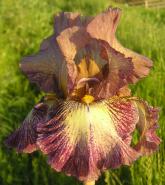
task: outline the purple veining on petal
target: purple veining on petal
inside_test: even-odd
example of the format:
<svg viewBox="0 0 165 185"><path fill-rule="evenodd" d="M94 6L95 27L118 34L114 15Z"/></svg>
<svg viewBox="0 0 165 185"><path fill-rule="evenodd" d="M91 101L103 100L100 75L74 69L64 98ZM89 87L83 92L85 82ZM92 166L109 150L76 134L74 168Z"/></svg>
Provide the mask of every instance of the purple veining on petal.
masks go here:
<svg viewBox="0 0 165 185"><path fill-rule="evenodd" d="M64 172L68 175L76 176L80 181L97 180L101 172L109 168L115 168L121 165L129 165L138 158L141 154L129 146L130 143L125 142L125 138L130 136L133 131L138 120L137 110L132 103L132 101L120 98L114 98L113 100L97 102L89 105L88 107L84 104L73 101L67 101L57 107L56 113L51 120L44 124L39 124L37 129L38 135L37 145L44 153L48 155L48 162L55 170ZM126 120L126 116L128 116L128 120Z"/></svg>
<svg viewBox="0 0 165 185"><path fill-rule="evenodd" d="M37 124L45 121L47 113L48 107L48 106L42 103L40 103L36 105L28 115L22 124L20 128L19 128L8 137L5 142L7 146L11 147L16 148L17 151L20 152L30 153L36 150L37 148L36 143L37 135L36 130Z"/></svg>

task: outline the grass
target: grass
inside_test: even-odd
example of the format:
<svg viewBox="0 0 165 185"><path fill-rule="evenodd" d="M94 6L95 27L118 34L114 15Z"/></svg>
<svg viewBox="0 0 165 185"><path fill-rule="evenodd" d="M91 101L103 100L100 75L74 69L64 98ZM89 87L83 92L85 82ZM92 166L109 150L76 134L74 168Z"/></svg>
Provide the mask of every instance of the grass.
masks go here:
<svg viewBox="0 0 165 185"><path fill-rule="evenodd" d="M35 85L31 85L23 74L19 71L19 62L22 56L34 53L38 50L40 42L46 37L50 35L53 31L52 23L54 14L60 11L78 11L86 15L93 15L103 10L110 4L108 0L96 1L98 0L77 0L71 1L63 0L59 1L55 0L47 0L43 1L35 0L19 0L15 1L7 0L0 2L0 93L0 132L0 184L3 185L63 185L80 184L74 178L65 176L64 174L55 172L47 165L45 157L38 152L29 155L25 154L18 154L14 151L6 148L3 143L6 136L12 131L17 128L28 112L41 96L41 94ZM122 6L123 14L117 34L119 39L123 45L147 56L154 61L154 66L149 76L134 86L131 86L134 95L141 97L149 102L151 105L160 107L161 109L159 122L160 126L158 133L162 140L165 141L165 125L162 124L165 120L165 73L165 49L164 45L165 37L165 10L154 10L139 8L133 8ZM108 185L165 185L165 145L162 141L159 152L149 157L144 157L137 161L130 167L123 167L119 169L107 172L101 177L97 183L99 185L107 184Z"/></svg>

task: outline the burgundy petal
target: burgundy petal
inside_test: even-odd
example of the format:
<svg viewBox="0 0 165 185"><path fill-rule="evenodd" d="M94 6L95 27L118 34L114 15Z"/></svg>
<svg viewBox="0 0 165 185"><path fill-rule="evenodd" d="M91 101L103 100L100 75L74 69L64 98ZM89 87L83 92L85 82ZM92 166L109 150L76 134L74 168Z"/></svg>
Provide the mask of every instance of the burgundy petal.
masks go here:
<svg viewBox="0 0 165 185"><path fill-rule="evenodd" d="M131 101L129 98L123 97L120 98L116 96L116 97L111 98L109 102L108 103L109 110L114 117L113 116L113 121L115 125L117 131L120 136L124 142L126 142L129 146L132 138L133 137L131 137L136 127L136 125L139 120L139 116L137 108L135 102Z"/></svg>
<svg viewBox="0 0 165 185"><path fill-rule="evenodd" d="M129 49L122 46L116 38L115 39L112 46L114 46L112 47L126 56L124 57L128 57L132 58L132 60L134 68L134 72L131 76L130 78L131 78L132 83L135 83L140 79L147 76L148 75L150 70L153 65L151 60L144 56L132 51Z"/></svg>
<svg viewBox="0 0 165 185"><path fill-rule="evenodd" d="M54 110L54 116L51 120L44 124L39 124L37 129L38 133L38 137L37 142L38 146L44 153L48 155L48 163L57 171L62 171L69 175L75 176L80 180L85 181L96 180L99 176L101 172L109 168L116 168L123 164L125 165L129 165L141 155L130 147L128 142L125 141L132 133L138 120L137 111L136 107L130 100L119 98L115 98L108 101L101 101L87 105L74 101L68 101L64 102Z"/></svg>
<svg viewBox="0 0 165 185"><path fill-rule="evenodd" d="M137 125L137 129L139 130L140 134L140 139L136 146L135 147L136 150L144 155L152 154L153 152L157 150L161 140L160 139L156 134L156 131L158 127L158 116L159 110L158 108L154 108L150 106L145 102L141 100L136 101L136 102L139 112L139 121Z"/></svg>
<svg viewBox="0 0 165 185"><path fill-rule="evenodd" d="M42 42L40 52L35 55L29 56L23 58L21 63L20 66L23 72L29 77L30 81L37 84L40 88L46 92L55 92L57 95L62 96L66 91L66 85L67 81L66 76L66 69L65 62L62 56L54 36L52 36Z"/></svg>
<svg viewBox="0 0 165 185"><path fill-rule="evenodd" d="M116 95L120 93L119 90L125 86L131 81L130 77L133 73L134 67L133 69L133 64L131 60L131 58L125 58L125 56L107 45L107 44L104 43L106 50L108 63L107 68L107 75L105 76L104 77L102 81L94 87L94 96L98 98L108 98L112 96Z"/></svg>
<svg viewBox="0 0 165 185"><path fill-rule="evenodd" d="M11 147L16 148L17 151L20 152L30 153L36 150L37 149L36 142L37 137L36 128L37 124L45 121L47 113L47 109L48 109L47 105L43 104L44 103L40 103L36 105L28 115L24 121L21 127L19 128L7 138L5 142L8 147Z"/></svg>

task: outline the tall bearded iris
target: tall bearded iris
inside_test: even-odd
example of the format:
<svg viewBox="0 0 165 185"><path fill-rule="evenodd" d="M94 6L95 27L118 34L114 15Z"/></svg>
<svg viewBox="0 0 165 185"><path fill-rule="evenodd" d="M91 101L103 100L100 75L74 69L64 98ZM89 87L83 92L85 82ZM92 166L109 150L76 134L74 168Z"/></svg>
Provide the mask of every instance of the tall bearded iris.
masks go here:
<svg viewBox="0 0 165 185"><path fill-rule="evenodd" d="M155 132L157 127L158 113L158 109L150 106L144 101L136 97L132 97L127 84L135 83L140 79L148 75L149 71L152 66L152 62L147 58L123 47L118 41L115 36L116 29L120 18L121 12L118 8L110 8L95 17L82 17L78 14L74 13L61 13L55 17L54 34L42 42L40 50L37 54L23 58L20 67L25 74L44 91L48 93L32 110L24 121L21 127L8 137L6 143L11 147L16 148L18 152L23 152L30 153L38 149L48 156L48 162L54 170L64 172L68 175L72 175L85 182L91 182L97 180L101 173L109 168L116 168L122 165L129 165L138 158L143 155L150 154L157 149L160 141ZM138 142L132 145L132 135L136 128L138 130L140 137Z"/></svg>

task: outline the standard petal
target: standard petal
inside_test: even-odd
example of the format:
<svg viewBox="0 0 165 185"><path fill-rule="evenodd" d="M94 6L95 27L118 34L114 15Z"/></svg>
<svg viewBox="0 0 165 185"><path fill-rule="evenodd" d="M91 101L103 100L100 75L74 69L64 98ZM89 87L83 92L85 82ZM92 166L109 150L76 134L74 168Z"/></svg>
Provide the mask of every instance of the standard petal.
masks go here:
<svg viewBox="0 0 165 185"><path fill-rule="evenodd" d="M37 144L41 151L48 155L48 163L57 171L62 171L69 175L74 176L83 181L96 180L99 176L101 172L109 168L116 168L123 164L125 165L129 165L141 155L130 147L128 142L128 138L133 131L138 120L137 111L136 106L131 101L120 98L115 98L111 100L96 102L88 105L74 101L68 101L64 102L54 110L54 116L51 120L44 124L39 124L37 128L38 134Z"/></svg>
<svg viewBox="0 0 165 185"><path fill-rule="evenodd" d="M81 23L81 21L79 13L63 12L62 12L57 15L55 15L54 22L54 29L56 37L65 29L73 26L79 26Z"/></svg>
<svg viewBox="0 0 165 185"><path fill-rule="evenodd" d="M88 43L90 38L87 32L86 32L84 27L81 27L75 26L64 30L57 38L57 41L61 50L67 61L68 62L73 60L77 52L77 50L83 47Z"/></svg>
<svg viewBox="0 0 165 185"><path fill-rule="evenodd" d="M115 36L115 32L118 25L119 20L121 15L121 10L117 8L109 8L108 10L104 12L93 18L93 19L87 26L87 31L93 39L94 38L95 38L99 40L103 40L109 43L109 45L115 49L117 51L118 51L123 54L127 57L132 58L132 60L134 68L134 73L130 76L132 83L136 83L139 79L144 77L147 76L152 66L152 61L146 57L145 57L122 46L117 40Z"/></svg>
<svg viewBox="0 0 165 185"><path fill-rule="evenodd" d="M127 84L131 82L131 78L130 77L133 73L134 67L133 69L133 64L131 60L131 58L125 58L125 56L119 52L110 47L108 44L104 43L103 43L106 49L107 56L103 56L106 57L108 61L107 68L107 72L103 79L100 83L95 85L93 93L94 97L97 97L97 99L104 99L109 98L115 95L120 94L122 90L121 88L125 87ZM127 94L130 92L124 92L124 90L123 89L123 93Z"/></svg>
<svg viewBox="0 0 165 185"><path fill-rule="evenodd" d="M63 31L57 38L58 43L63 54L67 62L68 74L68 87L71 91L70 92L74 91L74 93L79 92L79 88L83 88L82 87L82 83L79 87L78 81L84 78L96 78L100 81L99 85L98 83L93 87L88 87L92 89L90 93L97 98L108 98L117 94L121 88L128 84L132 82L131 76L134 74L134 69L133 64L131 58L126 58L124 55L110 47L109 44L104 41L89 38L89 35L85 32L84 28L74 26ZM83 85L87 85L85 82Z"/></svg>
<svg viewBox="0 0 165 185"><path fill-rule="evenodd" d="M115 37L116 27L117 29L118 24L121 14L121 10L118 8L113 8L109 7L105 12L103 12L95 17L91 21L87 26L87 31L93 39L94 38L95 38L99 40L103 40L109 43L110 45L111 46Z"/></svg>
<svg viewBox="0 0 165 185"><path fill-rule="evenodd" d="M57 41L65 59L66 61L67 71L68 87L67 85L68 93L69 93L73 90L76 78L77 78L77 69L76 65L74 61L74 58L78 49L86 44L88 40L88 35L87 37L86 33L83 28L80 29L79 27L75 26L74 27L66 29L57 37Z"/></svg>
<svg viewBox="0 0 165 185"><path fill-rule="evenodd" d="M74 27L66 29L57 37L57 41L65 59L67 64L68 74L68 86L69 92L72 92L75 87L78 88L80 87L76 87L78 82L81 78L85 78L94 77L99 73L101 72L101 68L105 65L106 61L100 56L99 57L101 50L101 42L95 40L90 39L89 34L85 31L84 27L80 27L74 26Z"/></svg>
<svg viewBox="0 0 165 185"><path fill-rule="evenodd" d="M55 14L54 23L54 27L55 35L56 37L61 34L61 32L68 28L70 28L74 26L82 27L87 25L91 20L93 18L89 17L80 16L80 14L75 12L74 13L72 12L62 12L60 13L56 15Z"/></svg>
<svg viewBox="0 0 165 185"><path fill-rule="evenodd" d="M30 56L24 57L20 65L22 71L29 77L30 81L37 84L43 91L48 92L54 92L58 95L60 96L64 96L63 91L65 95L66 89L67 80L66 77L66 67L65 62L62 56L59 48L54 36L52 36L47 39L45 39L41 45L41 49L40 52L34 55Z"/></svg>
<svg viewBox="0 0 165 185"><path fill-rule="evenodd" d="M126 56L124 57L128 57L132 58L132 60L134 68L134 72L131 76L130 78L131 78L132 83L135 83L140 79L147 76L148 75L153 63L151 60L146 57L135 52L130 50L130 49L123 47L115 37L112 47L114 48L114 49L120 52Z"/></svg>
<svg viewBox="0 0 165 185"><path fill-rule="evenodd" d="M7 138L5 142L8 147L10 147L14 148L19 152L31 153L37 149L36 142L37 137L36 128L37 124L45 121L47 113L48 107L48 106L42 103L40 103L36 105L28 115L24 121L21 127L19 128Z"/></svg>

